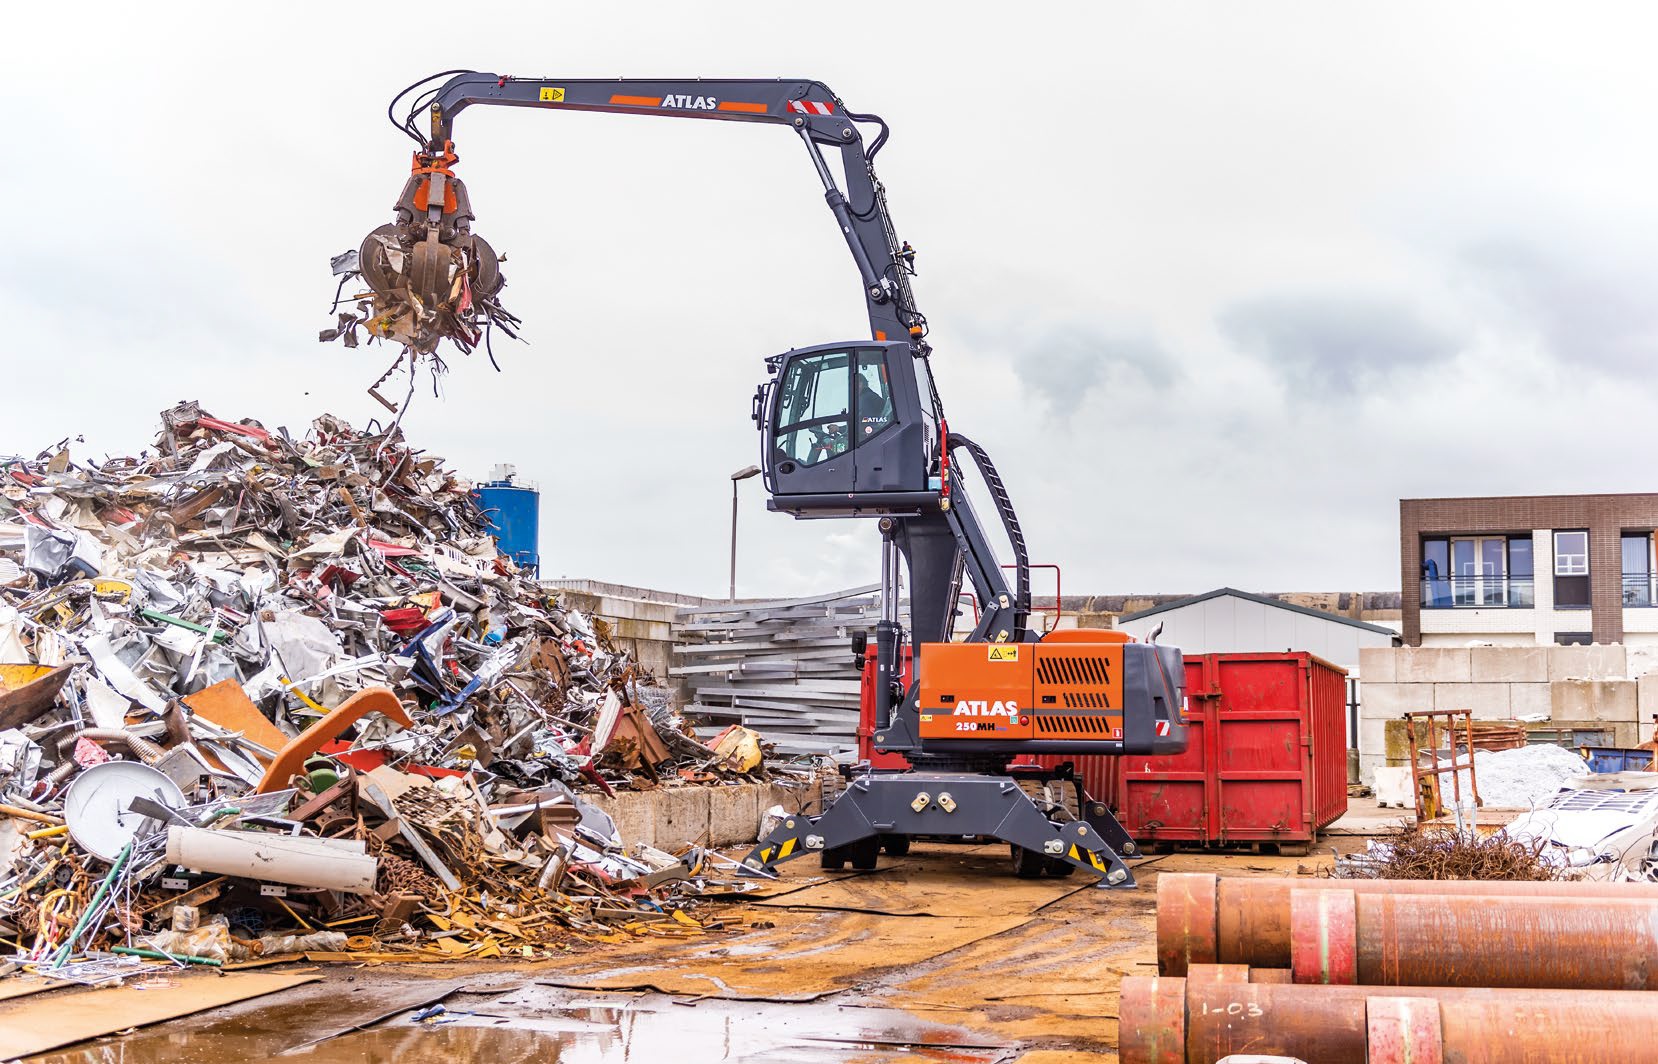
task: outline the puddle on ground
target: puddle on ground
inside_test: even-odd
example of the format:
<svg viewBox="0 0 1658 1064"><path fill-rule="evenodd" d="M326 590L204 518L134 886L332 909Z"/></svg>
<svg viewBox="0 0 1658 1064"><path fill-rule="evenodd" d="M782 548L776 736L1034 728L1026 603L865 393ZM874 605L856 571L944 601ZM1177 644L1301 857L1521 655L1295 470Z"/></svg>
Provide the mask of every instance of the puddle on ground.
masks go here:
<svg viewBox="0 0 1658 1064"><path fill-rule="evenodd" d="M336 984L309 987L260 1008L257 1002L145 1028L126 1036L100 1039L70 1050L29 1058L29 1064L228 1064L233 1061L270 1060L277 1064L592 1064L699 1064L706 1061L752 1064L844 1064L903 1060L978 1064L1004 1059L1006 1046L965 1029L930 1023L898 1010L817 1003L742 1002L617 993L575 992L531 984L449 996L440 1015L418 1022L412 1008L380 1023L307 1046L308 1041L381 1015L410 998L408 986L396 994L377 993L371 985L348 991Z"/></svg>

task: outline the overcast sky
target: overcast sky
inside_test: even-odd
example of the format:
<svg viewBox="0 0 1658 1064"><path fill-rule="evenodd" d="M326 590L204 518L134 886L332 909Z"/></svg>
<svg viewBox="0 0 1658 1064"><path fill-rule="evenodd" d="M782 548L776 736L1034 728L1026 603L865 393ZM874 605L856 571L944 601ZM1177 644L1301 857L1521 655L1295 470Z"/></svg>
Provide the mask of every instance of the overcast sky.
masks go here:
<svg viewBox="0 0 1658 1064"><path fill-rule="evenodd" d="M1399 497L1653 489L1658 321L1658 65L1651 60L1658 15L1649 5L1223 3L1181 4L768 3L226 5L26 4L8 12L6 196L0 296L6 342L0 451L30 452L82 433L89 458L148 446L163 408L192 397L218 416L300 429L324 410L361 424L383 412L364 392L395 352L316 343L334 290L327 260L384 221L406 175L409 144L383 118L388 97L421 75L456 66L529 76L781 76L823 79L854 109L881 113L894 131L878 162L900 235L920 249L917 298L933 326L934 365L953 425L991 449L1021 513L1034 560L1060 563L1073 593L1397 589ZM509 258L504 303L522 318L529 343L497 345L500 375L482 357L456 358L437 398L426 388L405 421L412 440L472 476L506 460L544 490L543 570L697 593L724 594L731 472L758 459L748 400L772 352L868 334L856 275L799 141L776 127L476 108L457 121L457 145L482 234ZM797 522L765 512L760 481L743 483L741 593L801 594L874 580L879 540L867 523Z"/></svg>

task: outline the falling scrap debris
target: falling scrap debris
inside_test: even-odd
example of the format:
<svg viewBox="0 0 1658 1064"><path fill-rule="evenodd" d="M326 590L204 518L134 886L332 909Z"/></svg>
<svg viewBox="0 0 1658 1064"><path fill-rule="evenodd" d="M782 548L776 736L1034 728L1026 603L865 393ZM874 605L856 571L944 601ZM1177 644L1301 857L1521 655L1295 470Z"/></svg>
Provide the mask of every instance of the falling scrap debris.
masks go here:
<svg viewBox="0 0 1658 1064"><path fill-rule="evenodd" d="M359 329L370 338L402 345L402 351L368 393L394 413L400 408L381 394L378 388L407 363L411 396L418 366L424 357L436 375L446 368L436 349L446 339L465 355L482 343L493 365L492 328L516 340L520 321L503 307L498 296L505 283L498 256L484 239L470 231L474 218L465 184L453 173L458 158L449 142L441 153L422 149L414 154L409 177L394 207L394 220L373 230L356 249L333 257L332 273L339 278L334 304L336 325L319 333L320 342L340 340L348 347L357 347Z"/></svg>
<svg viewBox="0 0 1658 1064"><path fill-rule="evenodd" d="M215 966L276 955L358 960L544 955L583 940L704 933L722 921L698 913L697 897L711 882L732 890L735 863L702 847L674 855L622 841L611 818L582 794L759 780L772 773L752 732L698 743L662 689L610 640L604 622L565 607L497 550L468 484L391 429L366 432L324 415L301 440L251 421L221 421L188 401L165 412L154 450L92 464L61 448L32 459L0 459L0 932L19 966L91 983L119 977L148 957Z"/></svg>

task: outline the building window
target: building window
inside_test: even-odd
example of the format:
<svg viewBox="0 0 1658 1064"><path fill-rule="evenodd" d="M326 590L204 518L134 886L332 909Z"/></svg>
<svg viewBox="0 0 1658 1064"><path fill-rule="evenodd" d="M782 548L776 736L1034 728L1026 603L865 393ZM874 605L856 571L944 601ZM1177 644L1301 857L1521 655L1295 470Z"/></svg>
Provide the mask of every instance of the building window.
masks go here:
<svg viewBox="0 0 1658 1064"><path fill-rule="evenodd" d="M1554 532L1554 575L1555 607L1563 609L1590 608L1589 546L1587 530Z"/></svg>
<svg viewBox="0 0 1658 1064"><path fill-rule="evenodd" d="M1622 569L1622 598L1624 607L1650 607L1658 605L1658 582L1655 577L1653 532L1649 531L1631 532L1626 530L1621 537Z"/></svg>
<svg viewBox="0 0 1658 1064"><path fill-rule="evenodd" d="M1591 633L1585 632L1556 633L1555 642L1559 645L1575 646L1580 645L1590 645L1592 641Z"/></svg>
<svg viewBox="0 0 1658 1064"><path fill-rule="evenodd" d="M1422 608L1493 607L1531 608L1535 603L1532 542L1529 536L1490 534L1424 538L1422 549Z"/></svg>

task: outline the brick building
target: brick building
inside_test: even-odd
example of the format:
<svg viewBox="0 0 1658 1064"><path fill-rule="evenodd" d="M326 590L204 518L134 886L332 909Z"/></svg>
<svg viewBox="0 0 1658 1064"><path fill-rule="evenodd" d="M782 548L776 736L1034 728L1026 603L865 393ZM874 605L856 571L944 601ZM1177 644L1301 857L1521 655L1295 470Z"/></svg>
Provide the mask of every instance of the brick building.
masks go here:
<svg viewBox="0 0 1658 1064"><path fill-rule="evenodd" d="M1615 643L1658 645L1658 569L1654 563L1654 530L1658 528L1658 493L1400 500L1402 625L1404 643L1414 646L1462 646L1481 641L1504 645Z"/></svg>

